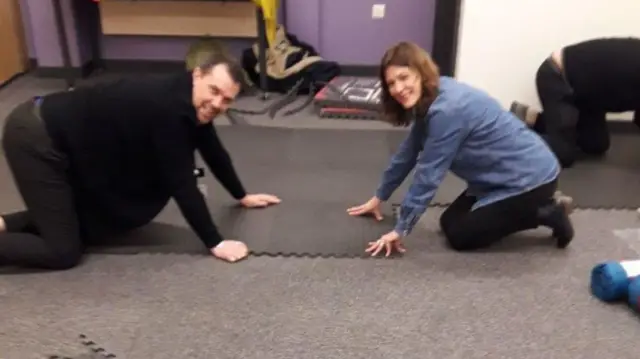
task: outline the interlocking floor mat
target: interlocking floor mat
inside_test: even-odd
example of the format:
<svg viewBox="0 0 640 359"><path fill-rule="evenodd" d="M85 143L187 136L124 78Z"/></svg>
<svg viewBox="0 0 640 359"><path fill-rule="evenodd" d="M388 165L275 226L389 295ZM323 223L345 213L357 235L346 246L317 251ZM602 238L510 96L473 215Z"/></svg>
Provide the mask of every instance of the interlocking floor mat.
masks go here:
<svg viewBox="0 0 640 359"><path fill-rule="evenodd" d="M350 217L346 211L348 207L363 203L373 195L391 155L403 137L404 131L390 130L312 130L246 127L220 127L219 135L231 154L248 192L255 193L273 193L284 201L279 205L264 209L241 209L209 172L200 182L205 186L213 218L226 238L244 240L255 254L348 257L362 256L367 243L390 231L395 224L392 203L402 199L405 189L399 188L390 202L384 205L385 219L379 223L372 218ZM93 246L90 251L114 253L168 252L175 253L207 253L201 243L188 228L176 205L172 202L159 217L158 222L121 237L109 240L108 245Z"/></svg>
<svg viewBox="0 0 640 359"><path fill-rule="evenodd" d="M218 129L219 135L231 154L238 171L248 191L252 193L271 193L279 196L283 201L280 205L262 210L241 210L209 172L201 181L207 188L208 200L214 219L226 237L246 241L256 254L352 257L363 255L362 246L394 227L392 205L401 202L412 179L411 173L385 206L385 220L379 223L369 219L349 217L345 212L348 207L362 203L372 196L393 153L406 135L406 130L351 130L274 128L251 126L225 126ZM613 134L611 151L604 157L581 160L574 168L563 171L560 182L561 190L572 196L578 208L636 208L640 206L640 191L634 190L640 186L640 153L637 149L639 137L635 134ZM199 253L204 251L202 245L186 227L182 215L171 203L158 219L162 224L154 224L116 240L107 247L99 247L92 250L124 253L155 252ZM463 181L449 173L437 193L431 207L445 206L453 201L465 187Z"/></svg>
<svg viewBox="0 0 640 359"><path fill-rule="evenodd" d="M226 237L246 241L254 254L354 257L365 255L362 250L365 245L393 228L394 220L392 205L401 202L412 177L411 173L385 206L385 221L377 222L370 218L352 218L345 213L348 207L359 204L371 197L378 185L382 174L399 143L404 139L406 132L395 130L360 130L292 129L252 127L221 127L218 133L226 145L249 192L263 192L276 194L284 201L279 205L265 209L241 210L209 173L201 182L207 187L208 200L214 219ZM640 185L640 152L635 149L638 138L632 134L615 134L612 139L612 147L607 156L597 159L586 159L562 173L560 184L562 191L572 196L577 206L583 208L600 208L604 207L633 208L640 206L640 191L632 190ZM155 252L203 253L202 245L188 229L177 207L172 204L158 218L164 224L153 224L96 250L124 253ZM438 191L431 207L444 206L452 202L465 187L464 182L450 173Z"/></svg>
<svg viewBox="0 0 640 359"><path fill-rule="evenodd" d="M241 240L246 243L253 255L323 257L366 257L365 249L368 242L373 241L393 228L393 214L387 215L385 219L379 222L371 218L353 218L347 215L345 206L337 203L323 202L303 202L289 201L268 209L250 210L235 208L231 204L226 208L218 207L213 213L220 230L226 238ZM110 239L104 244L97 244L90 247L89 252L114 254L165 253L209 254L202 244L181 218L177 206L171 204L158 221L126 235Z"/></svg>

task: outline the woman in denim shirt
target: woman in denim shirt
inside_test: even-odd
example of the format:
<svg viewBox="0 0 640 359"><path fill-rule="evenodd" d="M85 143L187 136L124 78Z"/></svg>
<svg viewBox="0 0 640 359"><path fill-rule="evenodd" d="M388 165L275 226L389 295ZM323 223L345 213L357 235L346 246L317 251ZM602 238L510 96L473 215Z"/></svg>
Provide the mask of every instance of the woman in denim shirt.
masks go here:
<svg viewBox="0 0 640 359"><path fill-rule="evenodd" d="M559 248L565 248L573 238L574 232L569 216L569 197L559 201L555 196L560 166L556 157L542 139L485 92L441 75L429 55L415 44L402 42L387 51L381 61L382 100L386 119L396 126L411 126L410 132L393 157L374 196L365 203L347 210L350 215L372 214L380 220L379 204L388 199L411 171L415 170L413 181L400 207L399 219L394 229L369 245L366 251L375 256L384 250L388 256L394 249L404 253L402 238L409 234L420 217L425 212L448 170L467 182L467 188L440 217L440 224L451 248L462 251L483 248L513 233L543 226L551 229Z"/></svg>

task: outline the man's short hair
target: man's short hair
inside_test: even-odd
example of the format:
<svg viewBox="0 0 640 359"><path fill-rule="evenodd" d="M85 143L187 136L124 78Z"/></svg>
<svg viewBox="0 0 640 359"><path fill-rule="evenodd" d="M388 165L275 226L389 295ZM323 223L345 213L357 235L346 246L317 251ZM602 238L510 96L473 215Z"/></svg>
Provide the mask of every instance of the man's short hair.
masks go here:
<svg viewBox="0 0 640 359"><path fill-rule="evenodd" d="M245 75L244 70L240 64L235 59L228 55L220 53L210 54L198 67L204 72L207 73L211 71L214 67L218 65L222 65L226 66L228 72L233 81L238 84L243 88L247 87L246 79Z"/></svg>

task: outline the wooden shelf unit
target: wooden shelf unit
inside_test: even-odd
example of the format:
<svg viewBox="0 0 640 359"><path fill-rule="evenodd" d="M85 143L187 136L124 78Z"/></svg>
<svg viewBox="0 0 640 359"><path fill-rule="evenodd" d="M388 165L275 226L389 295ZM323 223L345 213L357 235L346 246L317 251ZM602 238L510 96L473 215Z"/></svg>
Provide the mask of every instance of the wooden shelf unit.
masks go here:
<svg viewBox="0 0 640 359"><path fill-rule="evenodd" d="M149 1L131 0L101 0L99 4L102 30L105 35L138 35L161 36L202 36L207 35L217 37L248 38L258 38L258 25L256 21L256 5L251 1L221 1L153 0Z"/></svg>

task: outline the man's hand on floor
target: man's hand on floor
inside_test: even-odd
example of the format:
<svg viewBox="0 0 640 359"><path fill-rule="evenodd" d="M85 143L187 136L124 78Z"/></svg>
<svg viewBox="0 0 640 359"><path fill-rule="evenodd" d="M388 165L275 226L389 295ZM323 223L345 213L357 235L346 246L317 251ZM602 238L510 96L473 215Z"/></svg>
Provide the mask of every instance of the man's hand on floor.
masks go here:
<svg viewBox="0 0 640 359"><path fill-rule="evenodd" d="M230 262L235 262L240 260L248 256L248 247L243 242L234 240L224 240L215 247L211 249L211 253L216 257L223 260Z"/></svg>
<svg viewBox="0 0 640 359"><path fill-rule="evenodd" d="M249 194L240 200L240 202L244 207L249 208L262 208L271 205L278 204L282 201L278 197L268 194Z"/></svg>

